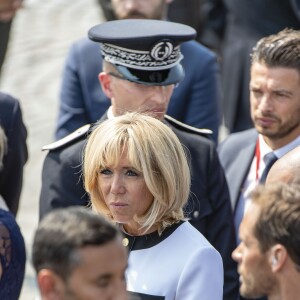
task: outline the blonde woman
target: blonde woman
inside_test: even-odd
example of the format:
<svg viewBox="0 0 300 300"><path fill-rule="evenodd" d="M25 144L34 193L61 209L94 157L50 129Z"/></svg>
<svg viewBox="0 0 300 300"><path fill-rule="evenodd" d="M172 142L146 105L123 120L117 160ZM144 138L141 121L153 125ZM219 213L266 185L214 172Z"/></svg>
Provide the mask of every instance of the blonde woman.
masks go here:
<svg viewBox="0 0 300 300"><path fill-rule="evenodd" d="M106 216L120 225L125 237L123 241L129 252L129 266L126 278L128 290L142 299L156 299L215 300L222 299L223 289L223 268L221 256L197 230L185 219L183 209L190 193L190 172L184 149L176 136L169 127L153 117L133 113L129 113L100 123L91 133L86 146L84 156L84 171L85 187L91 198L92 206L95 211Z"/></svg>

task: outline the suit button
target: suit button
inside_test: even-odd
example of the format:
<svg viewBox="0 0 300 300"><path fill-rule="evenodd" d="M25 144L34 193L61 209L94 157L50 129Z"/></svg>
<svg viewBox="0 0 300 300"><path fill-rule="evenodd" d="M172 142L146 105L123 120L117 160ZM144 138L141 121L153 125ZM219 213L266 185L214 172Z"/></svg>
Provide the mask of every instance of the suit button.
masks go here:
<svg viewBox="0 0 300 300"><path fill-rule="evenodd" d="M123 246L127 247L129 244L129 240L127 238L123 238L122 242L123 244Z"/></svg>

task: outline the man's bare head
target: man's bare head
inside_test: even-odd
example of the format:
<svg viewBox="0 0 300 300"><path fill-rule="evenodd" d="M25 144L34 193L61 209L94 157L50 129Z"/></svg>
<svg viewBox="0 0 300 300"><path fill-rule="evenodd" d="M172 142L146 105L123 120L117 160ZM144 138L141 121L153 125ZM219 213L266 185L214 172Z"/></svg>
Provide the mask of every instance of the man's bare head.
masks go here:
<svg viewBox="0 0 300 300"><path fill-rule="evenodd" d="M290 184L300 184L300 146L298 146L276 161L272 167L269 172L266 180L266 184L282 182Z"/></svg>

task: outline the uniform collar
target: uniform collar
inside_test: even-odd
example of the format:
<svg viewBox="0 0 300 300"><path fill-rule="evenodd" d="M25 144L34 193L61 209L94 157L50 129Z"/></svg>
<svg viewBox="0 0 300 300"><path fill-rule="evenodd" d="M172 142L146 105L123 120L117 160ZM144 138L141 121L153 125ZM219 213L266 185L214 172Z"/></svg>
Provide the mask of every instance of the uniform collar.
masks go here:
<svg viewBox="0 0 300 300"><path fill-rule="evenodd" d="M153 232L152 233L139 236L134 236L130 235L123 231L124 238L123 239L123 245L127 247L128 248L128 252L132 251L137 250L147 249L155 246L167 238L181 225L186 221L180 221L177 223L173 224L169 227L168 227L163 231L161 235L159 235L157 231Z"/></svg>

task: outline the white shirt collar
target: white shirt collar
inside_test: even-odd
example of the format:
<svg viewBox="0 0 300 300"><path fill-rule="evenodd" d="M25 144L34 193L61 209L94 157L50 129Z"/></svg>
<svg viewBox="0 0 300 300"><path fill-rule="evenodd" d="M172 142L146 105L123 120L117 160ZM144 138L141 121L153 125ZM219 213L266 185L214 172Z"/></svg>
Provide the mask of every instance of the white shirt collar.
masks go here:
<svg viewBox="0 0 300 300"><path fill-rule="evenodd" d="M263 158L266 154L272 152L272 150L278 159L279 158L280 158L288 152L300 145L300 136L299 136L291 142L284 146L280 148L273 151L265 142L262 135L260 133L259 135L260 157Z"/></svg>

